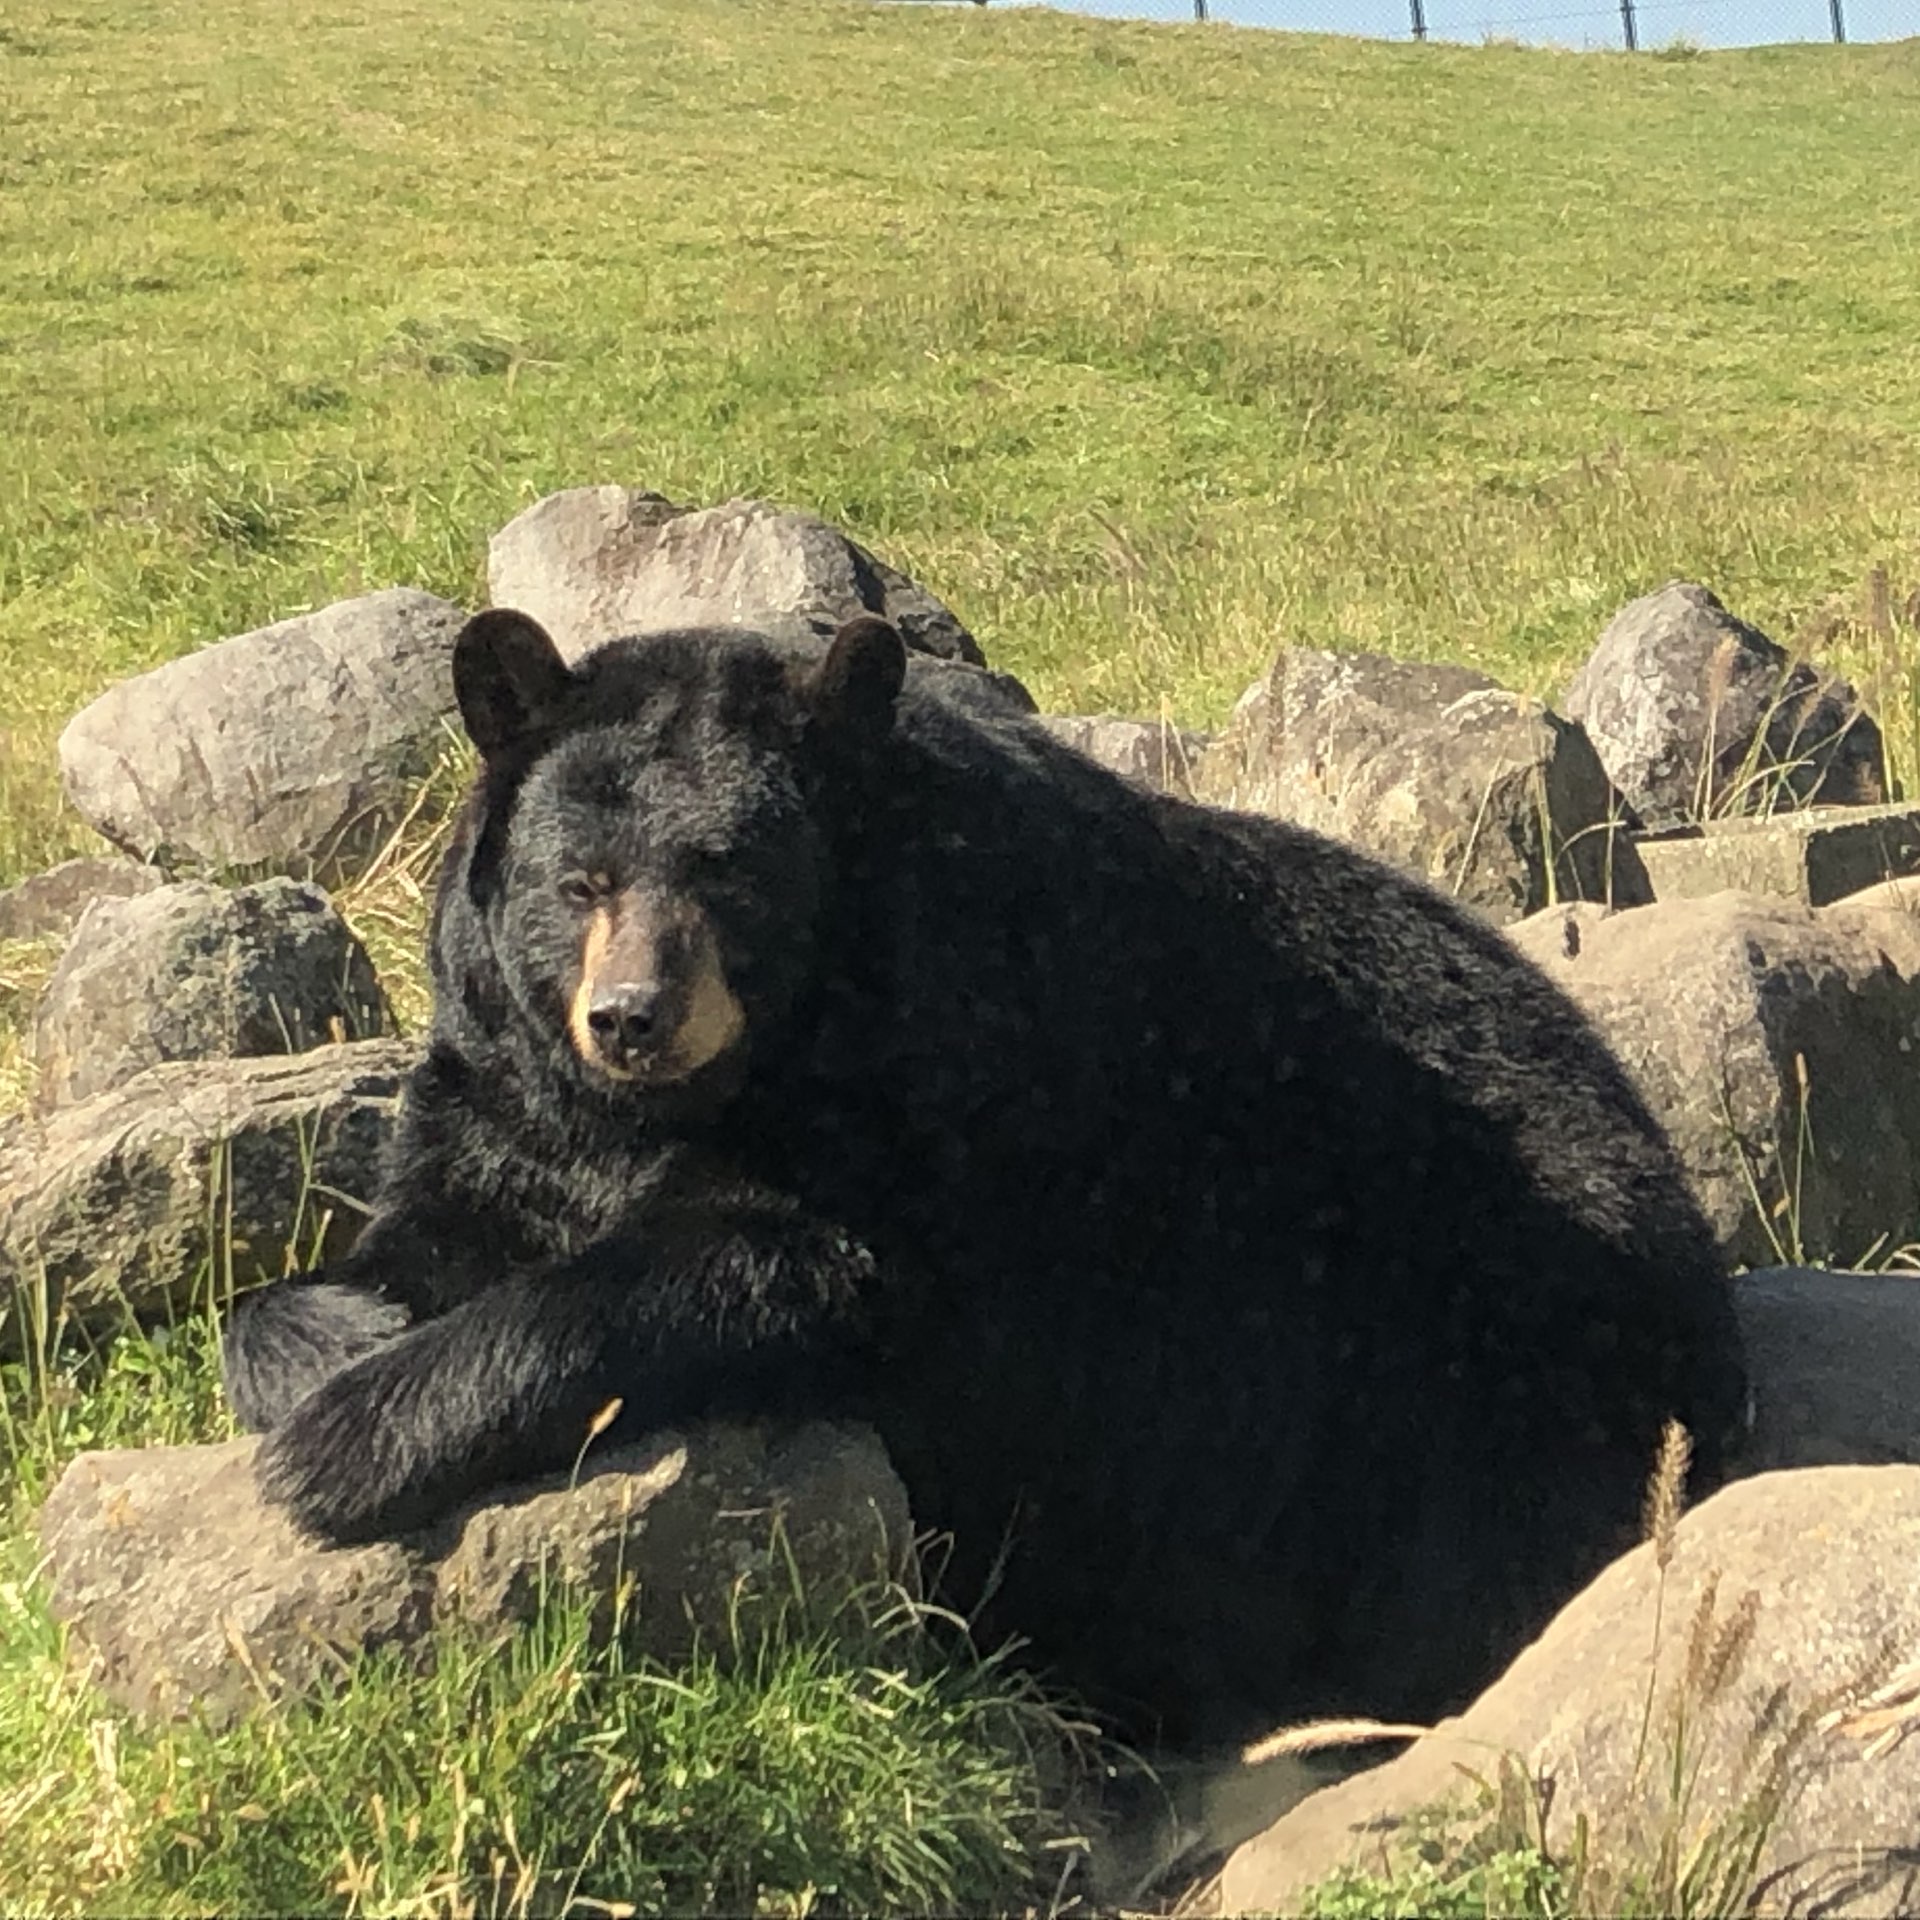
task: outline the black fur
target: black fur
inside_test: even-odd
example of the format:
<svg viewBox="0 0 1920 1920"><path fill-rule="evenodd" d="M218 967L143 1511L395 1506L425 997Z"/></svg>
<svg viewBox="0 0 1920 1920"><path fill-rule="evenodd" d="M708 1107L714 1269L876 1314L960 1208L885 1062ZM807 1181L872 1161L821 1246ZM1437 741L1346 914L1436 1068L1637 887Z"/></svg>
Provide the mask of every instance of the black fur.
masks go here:
<svg viewBox="0 0 1920 1920"><path fill-rule="evenodd" d="M1724 1274L1667 1143L1621 1071L1568 1001L1496 932L1417 883L1304 830L1153 796L1091 765L1025 718L955 697L867 622L813 666L748 635L684 634L613 644L568 674L501 618L462 642L462 695L489 756L442 880L433 938L434 1032L374 1222L331 1283L275 1288L234 1325L229 1362L249 1419L266 1426L265 1485L322 1536L351 1540L419 1525L474 1489L571 1461L597 1408L619 1396L630 1430L712 1413L851 1413L878 1423L923 1524L953 1530L952 1594L970 1606L1003 1557L986 1627L1012 1629L1096 1700L1176 1739L1240 1733L1293 1714L1349 1708L1417 1718L1458 1703L1632 1534L1662 1421L1685 1420L1711 1483L1745 1392ZM656 1092L598 1081L564 1038L578 934L560 885L576 869L650 886L707 914L746 1021L744 1040L682 1085ZM281 1312L310 1325L317 1290L391 1303L419 1324L311 1389L311 1365L273 1381Z"/></svg>
<svg viewBox="0 0 1920 1920"><path fill-rule="evenodd" d="M234 1412L243 1425L260 1432L269 1429L324 1382L395 1338L409 1324L406 1309L369 1293L337 1285L314 1283L304 1277L237 1301L225 1338L225 1386Z"/></svg>

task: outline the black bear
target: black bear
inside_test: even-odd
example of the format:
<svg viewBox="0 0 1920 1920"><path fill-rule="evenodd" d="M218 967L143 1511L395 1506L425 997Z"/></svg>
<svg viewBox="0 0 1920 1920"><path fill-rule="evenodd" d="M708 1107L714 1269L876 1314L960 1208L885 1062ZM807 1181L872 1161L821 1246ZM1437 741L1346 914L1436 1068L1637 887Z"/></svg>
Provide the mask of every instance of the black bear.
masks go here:
<svg viewBox="0 0 1920 1920"><path fill-rule="evenodd" d="M483 766L443 872L433 930L434 1028L373 1220L344 1267L243 1302L227 1338L231 1399L263 1443L262 1484L314 1533L344 1542L420 1527L478 1489L571 1463L597 1410L619 1396L629 1430L711 1416L857 1416L878 1426L923 1525L951 1532L950 1592L1131 1728L1201 1743L1325 1709L1422 1716L1458 1704L1604 1560L1630 1542L1664 1421L1682 1420L1711 1481L1743 1416L1745 1384L1724 1271L1663 1134L1580 1014L1495 931L1416 882L1311 832L1151 794L1077 756L1031 718L962 696L869 616L805 656L745 632L679 632L612 642L570 670L534 621L495 609L457 642L456 693Z"/></svg>

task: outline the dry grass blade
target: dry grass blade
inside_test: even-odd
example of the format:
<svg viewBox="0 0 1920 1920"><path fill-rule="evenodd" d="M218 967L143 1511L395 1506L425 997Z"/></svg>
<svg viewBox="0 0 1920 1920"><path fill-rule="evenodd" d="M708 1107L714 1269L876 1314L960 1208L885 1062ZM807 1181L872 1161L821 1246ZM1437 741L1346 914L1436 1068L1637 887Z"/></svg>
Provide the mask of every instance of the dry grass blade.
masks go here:
<svg viewBox="0 0 1920 1920"><path fill-rule="evenodd" d="M1846 1737L1866 1742L1864 1757L1875 1760L1890 1752L1920 1725L1920 1661L1901 1668L1863 1700L1828 1712L1816 1723L1818 1732L1836 1732Z"/></svg>
<svg viewBox="0 0 1920 1920"><path fill-rule="evenodd" d="M1643 1537L1654 1544L1656 1563L1663 1571L1672 1561L1676 1528L1684 1506L1685 1484L1691 1457L1691 1439L1685 1427L1671 1419L1664 1426L1654 1469L1649 1481L1643 1517Z"/></svg>
<svg viewBox="0 0 1920 1920"><path fill-rule="evenodd" d="M38 1073L27 1044L27 1030L33 1006L51 977L65 944L63 939L51 936L24 940L0 941L0 1115L26 1106L34 1096Z"/></svg>
<svg viewBox="0 0 1920 1920"><path fill-rule="evenodd" d="M459 800L472 777L474 758L466 743L452 740L415 791L407 808L364 871L336 894L336 906L371 956L402 1031L422 1030L430 1016L431 994L423 955L433 885L455 821Z"/></svg>
<svg viewBox="0 0 1920 1920"><path fill-rule="evenodd" d="M1420 1724L1384 1722L1361 1717L1311 1722L1280 1730L1242 1749L1241 1762L1254 1767L1275 1759L1389 1740L1414 1740L1429 1737L1434 1729Z"/></svg>

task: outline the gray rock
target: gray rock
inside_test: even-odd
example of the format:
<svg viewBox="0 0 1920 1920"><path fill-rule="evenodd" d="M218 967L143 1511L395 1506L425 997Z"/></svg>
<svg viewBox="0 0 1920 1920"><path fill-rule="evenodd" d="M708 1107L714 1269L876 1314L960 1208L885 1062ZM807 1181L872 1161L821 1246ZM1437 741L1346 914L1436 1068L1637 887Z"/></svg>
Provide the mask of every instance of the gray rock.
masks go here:
<svg viewBox="0 0 1920 1920"><path fill-rule="evenodd" d="M1920 919L1899 910L1838 904L1821 910L1737 893L1610 914L1583 906L1554 909L1508 930L1519 946L1561 983L1594 1021L1674 1140L1696 1192L1731 1258L1755 1266L1792 1258L1858 1264L1877 1246L1920 1238Z"/></svg>
<svg viewBox="0 0 1920 1920"><path fill-rule="evenodd" d="M157 869L115 857L71 859L0 892L0 942L48 939L68 935L88 906L98 899L129 899L165 884L166 876Z"/></svg>
<svg viewBox="0 0 1920 1920"><path fill-rule="evenodd" d="M1823 676L1753 627L1730 614L1714 594L1696 583L1672 582L1626 606L1614 617L1568 688L1563 710L1585 727L1610 777L1649 828L1726 813L1764 812L1805 804L1870 804L1885 801L1881 733L1850 684Z"/></svg>
<svg viewBox="0 0 1920 1920"><path fill-rule="evenodd" d="M37 1520L54 1614L71 1626L94 1676L110 1698L139 1714L173 1718L200 1704L213 1725L229 1722L261 1695L316 1681L336 1649L374 1647L418 1637L430 1625L432 1593L407 1550L390 1542L331 1556L312 1547L258 1497L251 1466L258 1440L251 1436L222 1445L83 1452L64 1471Z"/></svg>
<svg viewBox="0 0 1920 1920"><path fill-rule="evenodd" d="M340 1656L383 1645L420 1648L437 1625L457 1619L483 1632L532 1615L545 1584L575 1583L594 1596L604 1620L616 1606L637 1650L668 1660L684 1658L697 1633L720 1645L740 1595L782 1601L798 1586L811 1605L899 1570L912 1535L904 1494L878 1442L866 1429L815 1425L777 1435L754 1427L706 1426L590 1456L574 1488L557 1478L487 1497L421 1538L348 1549L323 1549L300 1535L255 1490L252 1437L214 1446L145 1448L81 1454L48 1497L38 1523L56 1617L69 1624L109 1696L137 1714L171 1718L198 1709L219 1725L260 1699L306 1690L338 1673Z"/></svg>
<svg viewBox="0 0 1920 1920"><path fill-rule="evenodd" d="M1095 716L1044 716L1043 723L1053 735L1103 766L1145 786L1183 798L1192 798L1196 771L1211 742L1210 736L1158 723L1103 715Z"/></svg>
<svg viewBox="0 0 1920 1920"><path fill-rule="evenodd" d="M1920 1894L1913 1811L1920 1798L1920 1737L1869 1758L1858 1724L1833 1725L1823 1710L1861 1699L1920 1644L1920 1466L1832 1467L1763 1475L1728 1487L1681 1520L1664 1586L1651 1545L1624 1556L1575 1599L1484 1696L1395 1761L1312 1795L1230 1858L1204 1910L1227 1913L1295 1911L1303 1891L1345 1865L1403 1867L1432 1824L1415 1832L1416 1810L1452 1805L1458 1832L1472 1830L1464 1770L1491 1777L1503 1752L1548 1784L1548 1849L1566 1859L1577 1819L1589 1821L1594 1866L1586 1897L1596 1912L1624 1897L1616 1863L1644 1867L1670 1807L1667 1774L1680 1701L1690 1702L1684 1749L1695 1765L1680 1837L1691 1848L1714 1818L1728 1819L1762 1792L1765 1765L1782 1754L1783 1799L1760 1845L1752 1913L1864 1916L1912 1913ZM1728 1649L1722 1664L1697 1650L1701 1637ZM1717 1687L1702 1675L1724 1664ZM1651 1738L1641 1743L1650 1698Z"/></svg>
<svg viewBox="0 0 1920 1920"><path fill-rule="evenodd" d="M1829 904L1847 908L1883 908L1910 914L1920 914L1920 876L1891 878L1863 888Z"/></svg>
<svg viewBox="0 0 1920 1920"><path fill-rule="evenodd" d="M1623 829L1630 824L1582 731L1525 696L1509 693L1467 669L1291 649L1242 697L1225 732L1200 763L1194 789L1201 800L1284 818L1344 840L1423 878L1505 925L1559 898L1634 904L1652 897Z"/></svg>
<svg viewBox="0 0 1920 1920"><path fill-rule="evenodd" d="M1765 816L1715 819L1696 827L1637 837L1635 844L1658 900L1695 898L1726 890L1770 894L1819 906L1851 897L1876 884L1920 873L1920 808L1901 803L1876 806L1808 808Z"/></svg>
<svg viewBox="0 0 1920 1920"><path fill-rule="evenodd" d="M76 809L106 838L138 857L178 870L237 868L335 880L358 871L402 817L416 786L452 735L451 644L465 616L424 591L396 587L223 641L112 687L70 722L58 743L63 784Z"/></svg>
<svg viewBox="0 0 1920 1920"><path fill-rule="evenodd" d="M294 1053L334 1040L376 1038L389 1028L389 1010L367 954L317 885L278 878L231 891L205 882L182 882L126 900L98 900L86 910L35 1012L31 1044L43 1103L59 1104L101 1093L160 1061Z"/></svg>
<svg viewBox="0 0 1920 1920"><path fill-rule="evenodd" d="M656 494L605 486L569 490L543 499L495 533L489 545L489 589L493 604L525 611L547 628L566 657L574 659L611 637L677 627L748 626L784 637L829 638L839 623L863 611L883 614L897 625L912 649L942 658L982 665L978 645L951 612L922 588L813 516L746 499L703 510L678 507Z"/></svg>
<svg viewBox="0 0 1920 1920"><path fill-rule="evenodd" d="M1753 1421L1739 1461L1742 1473L1824 1465L1920 1463L1920 1276L1912 1272L1853 1273L1790 1267L1757 1270L1737 1277L1733 1291L1752 1385Z"/></svg>
<svg viewBox="0 0 1920 1920"><path fill-rule="evenodd" d="M14 1317L20 1299L45 1297L48 1318L108 1327L184 1306L209 1288L273 1277L287 1270L290 1246L306 1256L337 1257L351 1243L376 1184L378 1159L396 1123L405 1076L418 1056L408 1042L380 1040L325 1047L290 1057L162 1064L93 1099L37 1116L18 1116L0 1130L0 1351L18 1350L23 1331Z"/></svg>

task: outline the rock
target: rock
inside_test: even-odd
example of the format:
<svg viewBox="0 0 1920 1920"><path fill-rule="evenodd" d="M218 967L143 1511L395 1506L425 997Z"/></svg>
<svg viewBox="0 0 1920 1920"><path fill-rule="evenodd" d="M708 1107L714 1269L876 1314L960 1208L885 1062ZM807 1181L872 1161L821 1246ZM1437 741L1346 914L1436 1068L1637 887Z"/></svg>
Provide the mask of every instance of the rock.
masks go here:
<svg viewBox="0 0 1920 1920"><path fill-rule="evenodd" d="M1295 649L1281 652L1267 678L1249 689L1195 776L1196 798L1285 818L1352 843L1455 894L1502 925L1562 898L1635 904L1652 897L1622 828L1630 824L1581 729L1466 669Z"/></svg>
<svg viewBox="0 0 1920 1920"><path fill-rule="evenodd" d="M1060 740L1107 768L1148 787L1180 797L1192 797L1195 771L1211 743L1209 735L1179 729L1167 724L1100 715L1096 716L1044 716L1043 725Z"/></svg>
<svg viewBox="0 0 1920 1920"><path fill-rule="evenodd" d="M48 939L67 936L89 905L97 899L127 899L164 885L166 876L160 870L118 858L71 859L0 892L0 942Z"/></svg>
<svg viewBox="0 0 1920 1920"><path fill-rule="evenodd" d="M276 1276L287 1270L290 1245L307 1259L343 1254L375 1189L378 1157L395 1124L405 1076L417 1055L408 1042L378 1040L323 1047L296 1056L159 1064L107 1093L44 1115L16 1117L0 1134L0 1351L18 1350L20 1300L45 1296L47 1317L102 1327L184 1306L209 1288Z"/></svg>
<svg viewBox="0 0 1920 1920"><path fill-rule="evenodd" d="M1752 1266L1805 1258L1857 1265L1877 1247L1920 1238L1920 919L1902 911L1840 904L1821 910L1735 893L1611 914L1589 907L1556 908L1508 930L1512 938L1567 989L1599 1028L1672 1138L1731 1260Z"/></svg>
<svg viewBox="0 0 1920 1920"><path fill-rule="evenodd" d="M1569 686L1563 710L1585 727L1613 783L1650 829L1726 813L1766 812L1807 804L1870 804L1885 801L1881 732L1849 684L1819 675L1755 628L1731 615L1715 595L1696 583L1672 582L1620 609Z"/></svg>
<svg viewBox="0 0 1920 1920"><path fill-rule="evenodd" d="M1920 912L1920 876L1891 878L1853 892L1830 904L1850 908L1883 908L1911 914Z"/></svg>
<svg viewBox="0 0 1920 1920"><path fill-rule="evenodd" d="M1695 898L1727 890L1776 895L1818 906L1849 897L1875 884L1920 873L1920 808L1899 804L1850 808L1820 807L1770 815L1713 820L1696 827L1637 837L1635 844L1657 899Z"/></svg>
<svg viewBox="0 0 1920 1920"><path fill-rule="evenodd" d="M135 1713L172 1718L200 1704L214 1726L232 1721L258 1694L249 1666L274 1690L311 1683L324 1671L334 1648L373 1647L416 1638L429 1627L432 1594L406 1549L387 1542L339 1555L316 1550L258 1498L251 1467L257 1436L218 1445L83 1452L66 1468L37 1521L55 1617L72 1626L106 1694Z"/></svg>
<svg viewBox="0 0 1920 1920"><path fill-rule="evenodd" d="M1753 1420L1738 1467L1744 1474L1789 1467L1920 1462L1920 1276L1910 1272L1854 1273L1800 1268L1772 1268L1739 1275L1733 1289L1753 1394Z"/></svg>
<svg viewBox="0 0 1920 1920"><path fill-rule="evenodd" d="M529 1615L537 1604L544 1542L549 1572L611 1598L622 1575L633 1577L640 1594L646 1649L665 1659L685 1658L697 1635L724 1636L735 1585L745 1577L765 1597L830 1600L837 1589L904 1575L913 1535L905 1494L876 1435L866 1428L815 1423L794 1430L711 1424L614 1450L571 1491L557 1479L504 1499L495 1495L434 1537L454 1542L435 1565L436 1610L484 1626Z"/></svg>
<svg viewBox="0 0 1920 1920"><path fill-rule="evenodd" d="M287 872L331 882L358 871L396 825L447 739L452 712L451 644L464 618L460 610L425 592L397 587L231 638L114 686L69 722L58 744L63 783L74 806L104 837L138 857L177 870L208 868Z"/></svg>
<svg viewBox="0 0 1920 1920"><path fill-rule="evenodd" d="M878 1442L866 1429L814 1425L777 1435L754 1427L704 1426L591 1456L571 1491L563 1477L489 1496L420 1539L323 1550L259 1498L252 1473L254 1436L218 1445L86 1452L67 1468L39 1517L55 1616L71 1626L109 1697L138 1714L173 1718L197 1709L221 1725L261 1697L301 1691L338 1674L338 1657L384 1645L421 1648L435 1626L457 1619L484 1633L534 1613L544 1582L578 1582L595 1595L604 1621L625 1582L623 1624L641 1653L683 1659L697 1631L722 1644L739 1588L778 1600L798 1589L813 1603L895 1571L912 1536L904 1495Z"/></svg>
<svg viewBox="0 0 1920 1920"><path fill-rule="evenodd" d="M1491 1778L1504 1751L1547 1784L1548 1851L1567 1859L1577 1819L1590 1822L1592 1863L1583 1910L1608 1912L1623 1903L1622 1868L1646 1867L1671 1803L1667 1784L1680 1701L1689 1702L1683 1753L1692 1763L1678 1839L1690 1850L1714 1820L1728 1821L1762 1801L1770 1762L1783 1766L1784 1799L1760 1842L1753 1912L1860 1916L1911 1912L1920 1883L1913 1857L1913 1808L1920 1799L1920 1737L1870 1759L1857 1732L1817 1724L1824 1710L1856 1698L1920 1645L1920 1466L1829 1467L1764 1475L1729 1486L1679 1522L1664 1589L1650 1544L1620 1559L1569 1605L1484 1696L1396 1760L1311 1796L1230 1857L1208 1905L1219 1913L1295 1911L1303 1891L1350 1862L1374 1871L1405 1862L1415 1844L1414 1810L1463 1803L1463 1769ZM1650 1696L1654 1712L1644 1749L1641 1730Z"/></svg>
<svg viewBox="0 0 1920 1920"><path fill-rule="evenodd" d="M309 883L280 878L231 890L198 881L177 883L127 900L98 900L86 910L38 1006L31 1033L42 1102L57 1105L103 1092L159 1061L297 1053L332 1040L374 1038L389 1030L390 1013L368 956L320 889Z"/></svg>
<svg viewBox="0 0 1920 1920"><path fill-rule="evenodd" d="M613 636L677 627L747 626L785 637L829 638L839 623L865 610L894 620L912 649L945 659L984 664L977 644L952 613L930 594L816 517L742 499L703 511L679 507L656 494L605 486L569 490L543 499L495 533L489 545L489 591L494 605L524 610L546 627L570 660Z"/></svg>

